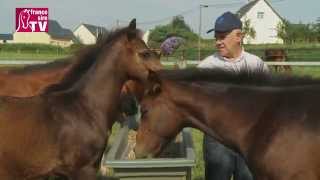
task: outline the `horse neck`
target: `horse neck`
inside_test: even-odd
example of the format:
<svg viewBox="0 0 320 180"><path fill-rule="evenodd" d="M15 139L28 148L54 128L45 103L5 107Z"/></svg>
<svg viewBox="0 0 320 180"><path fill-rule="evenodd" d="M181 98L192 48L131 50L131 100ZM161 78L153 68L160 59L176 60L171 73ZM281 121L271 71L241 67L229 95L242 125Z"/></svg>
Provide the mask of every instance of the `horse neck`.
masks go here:
<svg viewBox="0 0 320 180"><path fill-rule="evenodd" d="M230 86L222 84L217 84L213 85L210 83L211 88L205 89L199 85L190 85L170 86L174 87L173 94L178 93L179 95L174 96L174 103L178 105L179 108L183 108L185 112L185 119L187 119L187 124L204 132L211 136L213 136L224 144L243 154L245 155L250 145L250 132L257 121L267 103L265 104L267 97L261 96L253 90L240 88L235 86Z"/></svg>
<svg viewBox="0 0 320 180"><path fill-rule="evenodd" d="M113 51L112 55L108 56L98 59L86 73L78 82L73 85L73 92L75 91L79 94L81 94L81 97L84 101L84 106L90 110L95 112L95 114L100 114L107 117L97 118L99 127L111 128L113 123L116 119L118 112L119 101L121 88L124 83L126 79L126 73L124 68L121 64L121 57L122 52L116 49L118 48L114 48L110 50ZM113 53L117 54L116 58ZM74 100L77 101L77 99Z"/></svg>

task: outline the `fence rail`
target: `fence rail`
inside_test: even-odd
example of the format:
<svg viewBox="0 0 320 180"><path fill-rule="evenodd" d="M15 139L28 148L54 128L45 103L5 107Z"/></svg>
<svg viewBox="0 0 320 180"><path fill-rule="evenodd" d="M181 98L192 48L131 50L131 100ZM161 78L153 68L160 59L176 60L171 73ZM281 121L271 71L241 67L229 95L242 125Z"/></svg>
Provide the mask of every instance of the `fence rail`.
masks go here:
<svg viewBox="0 0 320 180"><path fill-rule="evenodd" d="M28 60L0 60L0 65L28 65L39 64L43 64L48 63L53 61L46 61ZM267 64L273 66L280 66L284 65L295 66L320 66L320 61L318 62L264 62ZM198 61L192 60L188 60L186 61L187 65L196 65L200 62ZM174 65L178 62L168 61L162 61L161 63L164 65Z"/></svg>
<svg viewBox="0 0 320 180"><path fill-rule="evenodd" d="M320 61L318 62L279 62L271 61L273 62L269 61L271 62L264 62L268 65L273 66L281 66L285 65L294 66L320 66ZM200 61L188 60L186 61L187 65L197 65L199 62ZM177 63L172 61L170 61L172 62L168 61L162 61L162 64L165 65L174 65Z"/></svg>

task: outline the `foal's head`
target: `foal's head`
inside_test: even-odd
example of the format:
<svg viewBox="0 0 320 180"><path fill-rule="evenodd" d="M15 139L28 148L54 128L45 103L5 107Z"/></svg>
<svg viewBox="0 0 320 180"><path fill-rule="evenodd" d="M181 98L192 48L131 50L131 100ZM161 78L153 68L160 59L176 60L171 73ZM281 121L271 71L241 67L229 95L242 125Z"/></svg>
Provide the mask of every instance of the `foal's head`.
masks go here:
<svg viewBox="0 0 320 180"><path fill-rule="evenodd" d="M119 73L115 73L115 76L120 76L119 72L123 72L126 77L125 79L146 80L148 75L148 65L153 67L159 65L160 63L160 58L158 55L157 57L153 56L154 52L148 47L142 39L141 34L141 30L136 28L136 21L134 18L127 27L113 31L108 34L104 37L99 38L96 45L88 49L88 53L85 52L82 56L86 59L92 59L97 61L101 60L97 66L103 66L103 63L110 61L115 62L111 65L109 64L104 67L109 68L114 68ZM159 61L153 61L152 57L153 58L157 58Z"/></svg>
<svg viewBox="0 0 320 180"><path fill-rule="evenodd" d="M124 43L120 44L119 43L119 47L125 47L125 51L121 51L123 52L121 60L121 68L126 69L127 74L130 79L146 80L148 73L148 69L153 69L157 70L161 66L160 61L160 56L155 54L155 52L148 48L148 47L142 39L140 30L136 29L136 22L134 18L130 23L126 30L126 35L123 40Z"/></svg>
<svg viewBox="0 0 320 180"><path fill-rule="evenodd" d="M185 125L183 121L185 116L182 112L177 110L178 106L170 99L174 96L179 96L179 94L175 94L175 92L170 91L165 91L166 87L171 84L160 80L154 73L150 73L149 78L150 86L145 90L145 94L146 93L141 102L141 123L138 130L137 137L137 143L135 149L136 157L140 158L145 157L152 157L159 154L169 142L172 139L180 132Z"/></svg>
<svg viewBox="0 0 320 180"><path fill-rule="evenodd" d="M143 55L142 53L144 63L147 68L153 71L157 71L163 69L163 67L160 61L160 53L159 53L154 50L149 50L151 51L146 51ZM141 99L144 92L144 88L143 84L136 81L128 80L124 85L122 89L122 94L125 95L133 95L139 100Z"/></svg>

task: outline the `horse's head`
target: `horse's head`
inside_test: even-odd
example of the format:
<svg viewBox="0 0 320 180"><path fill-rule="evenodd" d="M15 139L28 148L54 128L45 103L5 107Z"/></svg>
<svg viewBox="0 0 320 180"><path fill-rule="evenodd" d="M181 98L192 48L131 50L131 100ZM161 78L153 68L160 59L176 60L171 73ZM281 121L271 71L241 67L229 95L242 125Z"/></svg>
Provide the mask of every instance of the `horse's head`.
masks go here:
<svg viewBox="0 0 320 180"><path fill-rule="evenodd" d="M142 58L145 65L147 69L149 69L153 71L157 71L163 69L163 67L160 61L160 54L154 50L146 50L145 52L140 54L140 56L144 56ZM122 89L122 94L126 96L127 95L129 94L134 95L139 101L142 97L144 92L144 88L143 84L136 81L130 80L124 84L124 85Z"/></svg>
<svg viewBox="0 0 320 180"><path fill-rule="evenodd" d="M126 29L126 34L123 38L121 47L126 48L122 51L121 66L124 70L125 69L129 79L136 79L145 81L148 76L148 69L154 70L158 70L162 68L162 66L160 63L160 56L154 51L149 48L142 39L141 32L139 29L136 29L136 21L134 18Z"/></svg>
<svg viewBox="0 0 320 180"><path fill-rule="evenodd" d="M135 151L137 158L148 157L152 157L157 155L161 152L171 139L173 139L182 129L184 125L182 121L184 116L177 110L177 106L171 101L172 95L170 91L166 91L166 86L171 84L166 84L162 81L159 78L154 72L150 72L148 80L149 84L145 91L145 94L141 102L141 123L138 130Z"/></svg>

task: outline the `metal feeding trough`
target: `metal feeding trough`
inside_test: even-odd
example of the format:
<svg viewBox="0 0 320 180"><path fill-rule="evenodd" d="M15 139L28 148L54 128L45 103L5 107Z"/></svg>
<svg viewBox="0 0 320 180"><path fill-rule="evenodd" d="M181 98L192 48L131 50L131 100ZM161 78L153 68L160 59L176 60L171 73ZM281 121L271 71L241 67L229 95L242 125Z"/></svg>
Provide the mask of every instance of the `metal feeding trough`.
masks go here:
<svg viewBox="0 0 320 180"><path fill-rule="evenodd" d="M191 174L192 168L195 164L195 157L191 135L189 129L185 129L182 133L179 134L175 140L168 145L167 149L163 152L159 158L149 159L142 159L128 160L127 156L128 148L128 134L129 130L126 126L118 132L113 144L109 152L105 154L102 162L102 166L113 170L113 176L122 180L191 180Z"/></svg>

